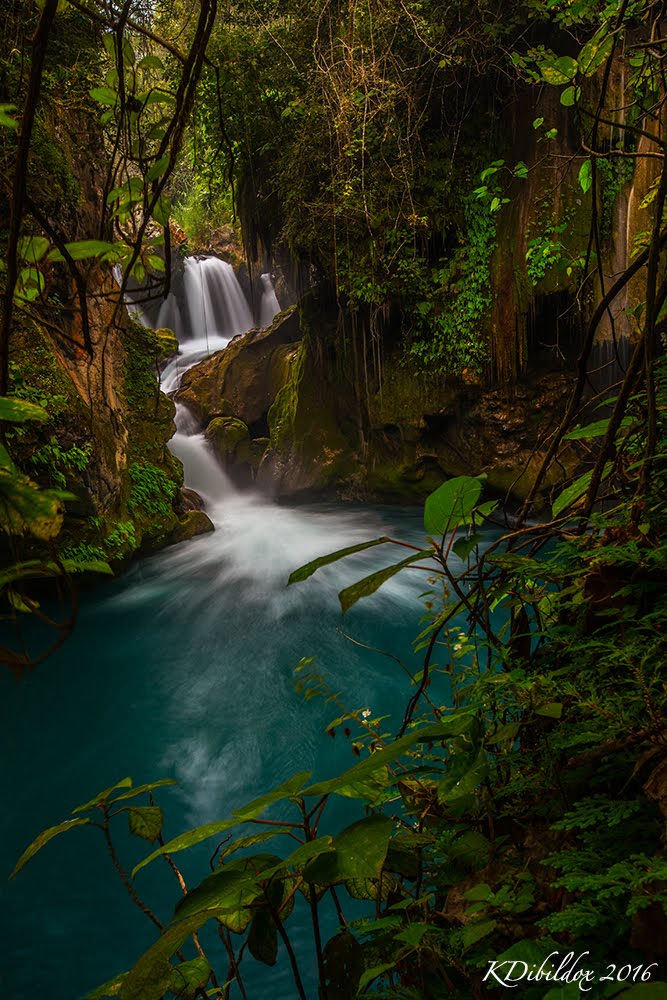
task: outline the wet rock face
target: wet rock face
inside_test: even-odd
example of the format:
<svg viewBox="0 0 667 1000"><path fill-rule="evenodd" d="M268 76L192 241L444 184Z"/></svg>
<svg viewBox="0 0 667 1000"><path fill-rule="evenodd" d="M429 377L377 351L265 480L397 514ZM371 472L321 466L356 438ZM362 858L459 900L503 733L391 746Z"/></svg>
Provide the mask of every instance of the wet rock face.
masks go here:
<svg viewBox="0 0 667 1000"><path fill-rule="evenodd" d="M487 473L490 487L521 500L529 492L543 456L541 443L557 425L569 394L570 376L562 372L528 376L516 384L484 387L469 380L417 377L398 360L386 359L383 386L362 410L350 384L337 377L334 360L323 357L313 336L299 340L300 332L296 312L281 315L269 331L253 331L232 341L224 352L198 364L185 375L178 396L207 428L206 434L224 468L239 486L255 484L278 496L318 495L420 502L446 478L457 475ZM576 455L564 453L564 470L576 464ZM552 474L545 487L553 486L557 472Z"/></svg>
<svg viewBox="0 0 667 1000"><path fill-rule="evenodd" d="M184 374L176 399L189 407L200 423L207 425L214 417L235 416L249 427L254 438L266 434L268 411L287 376L287 369L301 337L297 312L294 308L279 315L271 326L265 330L254 330L233 339L225 350L200 363Z"/></svg>

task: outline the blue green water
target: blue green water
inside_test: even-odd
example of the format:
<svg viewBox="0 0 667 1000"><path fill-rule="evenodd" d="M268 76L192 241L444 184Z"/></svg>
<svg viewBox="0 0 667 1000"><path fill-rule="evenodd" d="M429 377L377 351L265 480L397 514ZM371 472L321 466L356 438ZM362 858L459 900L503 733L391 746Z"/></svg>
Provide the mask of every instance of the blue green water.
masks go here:
<svg viewBox="0 0 667 1000"><path fill-rule="evenodd" d="M302 768L326 777L356 761L342 731L333 739L325 733L327 723L341 712L318 698L306 703L295 693L293 670L302 656L313 656L347 706L392 716L387 728L398 728L409 693L408 681L395 661L351 642L337 630L342 627L359 642L389 651L415 670L410 647L423 611L424 574L404 573L342 618L336 591L373 569L403 557L405 551L383 546L319 572L306 584L285 588L290 570L321 553L386 533L417 541L422 539L420 512L323 507L290 509L235 495L217 515L218 531L142 562L122 578L86 597L75 633L54 657L18 681L2 675L2 772L5 806L1 829L3 939L0 963L0 996L18 1000L74 1000L131 965L154 938L154 927L130 902L112 868L99 830L77 829L52 841L10 884L5 880L21 851L39 831L68 817L73 807L128 774L136 784L162 777L175 777L179 786L160 795L167 838L199 824L228 817L231 811ZM246 957L243 964L251 998L292 998L296 993L284 958L270 971ZM136 887L165 922L181 894L169 870L154 863L138 875ZM179 856L187 880L193 885L207 873L211 843ZM127 836L120 818L117 850L128 869L151 850L148 844ZM288 925L297 950L307 953L311 934L305 914L297 911ZM309 998L317 995L313 962L302 969ZM353 802L333 819L334 826L355 815ZM213 943L224 975L220 944ZM332 914L327 932L336 930Z"/></svg>

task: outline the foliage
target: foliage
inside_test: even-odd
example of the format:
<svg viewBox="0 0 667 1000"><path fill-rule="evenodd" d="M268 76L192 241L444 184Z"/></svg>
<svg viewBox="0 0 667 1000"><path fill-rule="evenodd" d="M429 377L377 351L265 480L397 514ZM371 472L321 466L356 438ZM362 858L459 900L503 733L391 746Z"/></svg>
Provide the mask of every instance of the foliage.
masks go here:
<svg viewBox="0 0 667 1000"><path fill-rule="evenodd" d="M30 461L34 466L44 468L48 473L54 485L61 489L66 487L68 473L75 471L84 472L90 462L92 451L92 446L90 442L85 443L83 447L73 444L68 448L63 448L54 435L49 441L42 445L32 454Z"/></svg>
<svg viewBox="0 0 667 1000"><path fill-rule="evenodd" d="M306 697L326 696L340 713L329 729L356 727L353 746L360 760L332 779L312 781L308 772L295 775L228 817L164 840L162 813L152 794L160 783L134 788L128 777L46 829L18 859L14 875L54 838L83 827L97 829L132 900L161 932L127 973L119 975L93 994L155 1000L167 994L227 998L233 986L244 997L242 957L272 966L283 947L290 963L297 993L305 999L301 969L314 955L295 955L288 929L297 894L310 910L320 995L420 997L487 995L489 963L545 967L553 980L553 957L581 943L593 968L603 972L612 952L615 963L610 990L622 997L631 975L634 985L654 978L667 924L665 851L666 381L664 364L656 358L664 334L665 148L662 141L651 228L641 254L619 279L621 287L642 269L645 291L639 337L618 392L593 422L582 405L587 363L599 321L610 303L603 298L592 317L580 354L580 376L513 530L481 552L478 529L493 508L481 502L482 481L455 477L428 498L422 548L382 537L364 547L399 545L402 558L347 588L339 595L343 612L408 566L427 572L426 615L414 649L423 656L398 734L384 731L383 720L348 707L309 660L301 661L297 682ZM246 226L268 217L266 239L281 236L296 254L329 270L350 307L374 309L397 296L409 315L419 304L436 333L422 350L433 366L480 365L482 338L471 340L472 328L483 324L495 219L505 197L493 172L452 222L444 174L429 177L427 164L411 151L428 146L437 99L444 101L461 67L487 83L487 52L506 37L501 6L480 18L481 7L439 4L350 5L348 19L337 7L241 10L233 25L220 27L212 50L225 58L225 87L207 70L203 91L211 97L197 125L208 141L220 137L227 153L224 166L252 189L245 191ZM590 155L578 173L581 190L597 196L602 114L591 109L587 82L604 72L624 31L659 16L653 5L531 2L536 17L554 20L554 49L531 38L512 63L528 82L558 87L563 108L576 107ZM165 927L140 897L117 855L111 828L125 813L130 833L153 847L131 874L164 858L182 880L173 856L215 838L211 870L174 905L173 916ZM126 131L141 145L139 121L152 105L135 50L127 51L122 31L107 45L110 75L92 98L108 109L110 134ZM120 184L111 193L113 227L128 236L138 208L164 206L160 185L169 165L154 157L141 182L131 171L141 163L131 143L122 160ZM641 42L633 44L632 85L637 96L627 127L665 113L657 65L663 53ZM568 439L588 462L585 471L552 497L551 522L527 521L531 504L560 448ZM34 242L22 245L23 277L15 283L25 304L43 296L43 263L53 251ZM133 504L158 512L169 490L152 467L136 462L132 476ZM358 801L358 816L334 835L325 831L336 797ZM339 931L326 944L320 939L320 904L332 902L340 921ZM350 547L315 560L292 575L293 584L351 552ZM121 522L106 539L109 549L135 543L133 522ZM557 995L534 977L520 986L527 1000ZM21 482L10 467L3 483L41 504L32 484ZM222 940L222 960L197 934L210 922ZM366 916L354 921L345 918L346 898L368 901ZM451 688L446 702L436 700L431 676L447 675ZM438 296L458 289L460 302L442 319ZM432 287L430 241L439 241L441 267ZM277 37L283 56L274 65L262 58ZM188 961L180 951L190 939L200 955ZM305 73L303 51L315 51L316 67ZM231 139L220 133L228 116L237 126ZM464 129L467 106L456 109L455 126ZM170 87L156 84L158 112ZM109 250L78 248L100 260ZM626 994L651 996L640 984Z"/></svg>
<svg viewBox="0 0 667 1000"><path fill-rule="evenodd" d="M172 509L172 500L177 490L176 484L167 476L163 470L149 463L135 463L129 466L131 485L128 501L128 510L133 511L138 510L145 514L162 515L170 513Z"/></svg>

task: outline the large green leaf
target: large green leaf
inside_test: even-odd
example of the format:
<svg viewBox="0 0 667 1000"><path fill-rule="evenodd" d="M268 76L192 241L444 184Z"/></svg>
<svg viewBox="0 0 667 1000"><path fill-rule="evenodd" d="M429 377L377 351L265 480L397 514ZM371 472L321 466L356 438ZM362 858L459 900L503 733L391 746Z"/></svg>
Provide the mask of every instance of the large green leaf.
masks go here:
<svg viewBox="0 0 667 1000"><path fill-rule="evenodd" d="M579 69L585 76L591 76L598 70L611 54L614 44L614 35L609 32L607 27L603 26L584 46L581 50L577 61Z"/></svg>
<svg viewBox="0 0 667 1000"><path fill-rule="evenodd" d="M6 397L0 396L0 420L16 423L22 423L31 420L45 421L48 417L47 412L40 406L15 397Z"/></svg>
<svg viewBox="0 0 667 1000"><path fill-rule="evenodd" d="M578 68L578 62L570 56L556 57L551 52L539 66L543 79L548 83L554 85L560 85L568 83L576 76Z"/></svg>
<svg viewBox="0 0 667 1000"><path fill-rule="evenodd" d="M51 540L57 536L62 526L64 513L62 500L66 498L73 499L72 495L56 490L42 490L26 476L21 475L12 468L2 467L0 471L0 529L9 534L22 534L27 532L42 540Z"/></svg>
<svg viewBox="0 0 667 1000"><path fill-rule="evenodd" d="M205 957L200 956L191 960L180 963L173 968L171 975L170 990L180 1000L195 1000L195 997L202 996L202 991L208 982L211 974L211 966Z"/></svg>
<svg viewBox="0 0 667 1000"><path fill-rule="evenodd" d="M18 130L18 122L8 113L16 110L16 105L4 103L0 105L0 125L14 130Z"/></svg>
<svg viewBox="0 0 667 1000"><path fill-rule="evenodd" d="M122 973L102 985L86 996L85 1000L105 1000L105 998L119 997L123 981L127 978L127 973Z"/></svg>
<svg viewBox="0 0 667 1000"><path fill-rule="evenodd" d="M268 966L274 966L277 959L277 928L269 910L264 907L257 910L254 914L251 921L248 936L248 949L256 960Z"/></svg>
<svg viewBox="0 0 667 1000"><path fill-rule="evenodd" d="M487 775L488 767L485 755L481 752L474 756L468 753L456 754L451 758L451 764L445 776L438 784L438 802L452 804L473 794Z"/></svg>
<svg viewBox="0 0 667 1000"><path fill-rule="evenodd" d="M247 805L234 811L233 815L238 822L256 818L270 805L295 795L302 790L311 773L307 771L301 771L291 777L273 790L257 798Z"/></svg>
<svg viewBox="0 0 667 1000"><path fill-rule="evenodd" d="M38 236L28 236L22 238L19 243L18 252L21 259L31 264L35 264L43 258L49 247L49 240L44 237Z"/></svg>
<svg viewBox="0 0 667 1000"><path fill-rule="evenodd" d="M114 249L114 244L105 241L97 240L83 240L63 244L70 257L76 261L89 259L101 256L110 252ZM62 261L66 258L57 249L50 252L47 259L50 261Z"/></svg>
<svg viewBox="0 0 667 1000"><path fill-rule="evenodd" d="M132 788L132 777L126 776L118 782L100 792L90 800L72 810L73 814L90 811L96 806L102 802L107 802L111 794L117 789Z"/></svg>
<svg viewBox="0 0 667 1000"><path fill-rule="evenodd" d="M251 918L250 906L265 895L262 883L271 878L276 869L281 867L281 860L273 855L254 855L232 861L222 868L208 876L195 888L188 893L176 906L175 916L178 920L208 911L233 931L240 932L247 926Z"/></svg>
<svg viewBox="0 0 667 1000"><path fill-rule="evenodd" d="M160 1000L171 985L174 969L168 961L183 944L190 934L196 931L213 916L208 912L196 914L167 927L158 939L142 956L130 971L122 983L120 991L121 1000Z"/></svg>
<svg viewBox="0 0 667 1000"><path fill-rule="evenodd" d="M604 418L582 427L578 427L574 430L564 436L563 440L581 440L605 436L609 425L609 418ZM632 425L634 421L632 417L628 416L621 421L619 429L624 429Z"/></svg>
<svg viewBox="0 0 667 1000"><path fill-rule="evenodd" d="M561 513L581 498L585 496L590 486L592 477L592 471L591 469L578 478L559 494L552 506L552 514L554 518L558 517ZM602 475L602 481L608 476L611 470L611 463L607 463Z"/></svg>
<svg viewBox="0 0 667 1000"><path fill-rule="evenodd" d="M341 591L338 596L343 613L347 612L351 607L361 599L374 593L387 581L403 569L421 560L434 557L434 549L413 552L409 556L395 564L373 573Z"/></svg>
<svg viewBox="0 0 667 1000"><path fill-rule="evenodd" d="M47 829L41 833L29 846L23 853L17 862L10 876L12 880L24 866L51 840L55 837L75 827L90 824L90 820L86 818L75 818L63 822Z"/></svg>
<svg viewBox="0 0 667 1000"><path fill-rule="evenodd" d="M308 578L318 569L323 566L334 562L353 554L377 545L386 543L392 541L389 537L385 536L344 548L318 558L304 565L292 572L287 583L291 584L304 581Z"/></svg>
<svg viewBox="0 0 667 1000"><path fill-rule="evenodd" d="M424 514L424 524L427 532L437 538L449 533L457 526L469 523L473 511L479 499L482 489L482 479L465 476L451 478L426 498Z"/></svg>
<svg viewBox="0 0 667 1000"><path fill-rule="evenodd" d="M333 793L349 796L351 789L368 781L377 771L379 767L396 761L417 743L428 743L461 736L469 733L477 720L472 712L461 711L430 726L413 730L387 746L374 752L366 759L359 762L347 771L331 779L315 783L302 791L303 796L320 796ZM398 776L394 781L401 780Z"/></svg>
<svg viewBox="0 0 667 1000"><path fill-rule="evenodd" d="M176 837L144 859L133 869L132 878L144 867L161 855L177 853L230 829L248 820L257 818L269 805L292 796L301 790L310 776L310 772L299 772L277 788L254 800L246 806L235 811L232 819L203 825Z"/></svg>
<svg viewBox="0 0 667 1000"><path fill-rule="evenodd" d="M326 994L327 1000L347 1000L356 993L356 988L364 969L364 958L361 946L350 930L345 930L331 938L324 947L323 958L326 986Z"/></svg>
<svg viewBox="0 0 667 1000"><path fill-rule="evenodd" d="M119 96L117 92L107 87L98 87L90 89L89 93L92 98L99 103L106 106L115 107L119 100Z"/></svg>
<svg viewBox="0 0 667 1000"><path fill-rule="evenodd" d="M133 806L128 808L128 823L130 832L135 835L151 842L157 839L162 829L163 821L163 814L162 809L158 806Z"/></svg>
<svg viewBox="0 0 667 1000"><path fill-rule="evenodd" d="M119 795L113 795L111 801L116 802L124 801L149 792L161 787L173 786L177 784L176 780L169 778L159 779L159 780L134 787L130 787L128 791L123 792ZM113 786L116 788L125 786ZM114 791L114 788L108 791Z"/></svg>
<svg viewBox="0 0 667 1000"><path fill-rule="evenodd" d="M379 878L387 853L393 822L389 817L376 813L349 826L334 838L333 850L321 854L306 865L303 875L306 881L320 885L330 885L344 882L349 879Z"/></svg>

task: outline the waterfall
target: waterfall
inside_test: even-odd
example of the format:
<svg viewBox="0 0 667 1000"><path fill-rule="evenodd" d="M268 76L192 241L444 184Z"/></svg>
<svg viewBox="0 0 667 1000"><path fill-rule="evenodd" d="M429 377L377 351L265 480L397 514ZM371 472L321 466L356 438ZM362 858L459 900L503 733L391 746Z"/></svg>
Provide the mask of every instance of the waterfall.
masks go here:
<svg viewBox="0 0 667 1000"><path fill-rule="evenodd" d="M214 257L185 258L184 283L190 329L195 339L221 337L227 341L253 327L252 313L231 265Z"/></svg>
<svg viewBox="0 0 667 1000"><path fill-rule="evenodd" d="M280 306L276 296L270 274L266 273L261 275L262 293L260 307L260 327L263 328L270 326L274 318L280 311Z"/></svg>
<svg viewBox="0 0 667 1000"><path fill-rule="evenodd" d="M159 308L156 325L157 330L165 328L172 330L180 344L184 336L183 324L178 304L174 293L170 292L162 302Z"/></svg>

